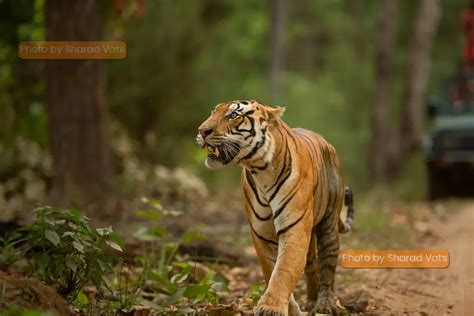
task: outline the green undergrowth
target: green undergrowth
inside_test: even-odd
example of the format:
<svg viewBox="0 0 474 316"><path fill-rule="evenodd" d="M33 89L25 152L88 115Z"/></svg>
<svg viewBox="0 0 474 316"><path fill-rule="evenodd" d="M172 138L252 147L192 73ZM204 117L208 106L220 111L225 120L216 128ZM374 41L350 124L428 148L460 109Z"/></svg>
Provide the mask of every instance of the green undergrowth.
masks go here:
<svg viewBox="0 0 474 316"><path fill-rule="evenodd" d="M164 223L164 216L180 216L179 212L170 212L163 209L158 201L148 201L148 207L137 212L138 216L147 220L153 226L141 227L132 235L131 244L138 248L128 253L123 241L110 227L100 228L92 228L88 219L74 209L64 210L46 206L35 209L36 219L32 224L20 229L15 236L0 240L0 268L20 271L29 276L34 277L51 286L78 311L85 315L114 315L144 309L159 313L196 310L220 302L220 294L228 291L226 279L211 268L198 263L188 256L179 254L178 249L181 244L204 238L200 233L191 231L185 232L178 238L172 237ZM20 308L7 305L2 298L0 308L4 308L0 315L42 315L27 311L20 312Z"/></svg>

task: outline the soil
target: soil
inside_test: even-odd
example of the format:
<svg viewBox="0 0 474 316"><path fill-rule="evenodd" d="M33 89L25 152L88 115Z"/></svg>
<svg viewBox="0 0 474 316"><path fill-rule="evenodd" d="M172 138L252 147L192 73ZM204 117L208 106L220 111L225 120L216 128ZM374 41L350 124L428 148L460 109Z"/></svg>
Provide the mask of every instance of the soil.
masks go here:
<svg viewBox="0 0 474 316"><path fill-rule="evenodd" d="M351 282L344 282L344 287L338 291L343 305L354 315L360 314L371 315L474 315L474 202L463 206L458 210L447 214L440 219L431 219L423 228L423 233L419 235L413 248L426 249L447 249L450 254L450 266L445 269L381 269L347 270L340 267L339 272L343 275L350 276Z"/></svg>
<svg viewBox="0 0 474 316"><path fill-rule="evenodd" d="M406 236L392 236L386 237L396 239L409 239L409 246L398 246L394 242L392 249L437 249L448 250L450 254L450 266L445 269L346 269L339 266L336 275L336 295L342 305L353 315L474 315L474 202L456 202L452 203L448 202L434 204L423 203L406 205L398 211L397 206L388 208L392 211L381 216L391 216L390 222L407 227ZM258 284L263 280L253 247L249 245L242 252L242 259L245 263L233 268L218 269L229 281L230 291L224 301L232 304L235 311L241 314L252 314L253 303L249 297L250 284ZM218 235L221 242L225 242L226 237L233 237L235 223L239 222L241 226L239 234L244 236L248 233L244 215L239 208L240 204L229 206L226 212L216 206L216 214L221 215L210 218L218 218L218 223L211 223L214 230L219 229ZM306 300L303 277L294 293L300 305L304 310ZM350 233L348 239L342 241L341 246L347 248L361 245L356 233ZM215 241L216 235L208 237ZM376 243L370 248L377 249Z"/></svg>
<svg viewBox="0 0 474 316"><path fill-rule="evenodd" d="M54 315L63 316L72 315L67 303L64 299L59 296L53 288L44 284L38 280L33 278L27 277L15 272L10 272L0 271L0 288L2 292L2 303L3 307L8 308L14 305L28 309L28 308L52 313Z"/></svg>

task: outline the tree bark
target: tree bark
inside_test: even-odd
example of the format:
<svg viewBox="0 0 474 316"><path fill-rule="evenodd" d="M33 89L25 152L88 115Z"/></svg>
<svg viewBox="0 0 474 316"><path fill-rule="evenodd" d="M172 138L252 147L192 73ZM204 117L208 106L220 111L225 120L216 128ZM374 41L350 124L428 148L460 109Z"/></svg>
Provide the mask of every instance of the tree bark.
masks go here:
<svg viewBox="0 0 474 316"><path fill-rule="evenodd" d="M270 56L269 79L270 87L274 97L280 91L281 85L281 74L285 69L286 65L285 61L286 57L285 36L287 17L287 0L269 0L271 12L270 37Z"/></svg>
<svg viewBox="0 0 474 316"><path fill-rule="evenodd" d="M402 158L422 146L422 130L424 102L431 60L431 50L440 17L440 5L438 0L422 0L420 6L414 25L414 34L411 45L405 92L402 107L400 124L400 142Z"/></svg>
<svg viewBox="0 0 474 316"><path fill-rule="evenodd" d="M353 51L354 60L359 60L364 55L365 51L365 44L364 46L365 35L363 29L360 27L354 27L348 30L349 40L351 44ZM362 23L364 12L364 2L356 0L347 0L345 3L346 11L351 24L354 25L362 25Z"/></svg>
<svg viewBox="0 0 474 316"><path fill-rule="evenodd" d="M292 45L288 47L287 56L291 62L291 70L295 70L296 72L308 75L313 74L316 60L320 59L317 48L317 27L314 27L314 21L315 19L311 9L312 4L311 0L301 0L292 3L293 10L292 11L291 18L295 20L301 30L294 37Z"/></svg>
<svg viewBox="0 0 474 316"><path fill-rule="evenodd" d="M387 156L390 137L390 125L389 116L390 106L389 102L391 93L391 85L393 62L393 53L396 40L398 5L396 0L384 0L381 5L377 25L377 31L375 65L376 72L375 77L376 82L374 99L371 117L371 132L372 136L371 151L371 159L369 159L375 182L380 183L387 181Z"/></svg>
<svg viewBox="0 0 474 316"><path fill-rule="evenodd" d="M389 82L392 75L392 52L394 48L396 24L396 0L384 0L379 17L378 30L376 65L376 88L374 106L372 113L372 141L371 156L375 182L379 184L392 180L399 172L409 155L422 146L423 108L431 59L430 54L440 16L440 7L439 0L421 0L419 9L414 23L413 32L409 55L409 61L405 88L401 106L399 128L395 130L391 128L389 118L389 105L387 100L390 100Z"/></svg>
<svg viewBox="0 0 474 316"><path fill-rule="evenodd" d="M46 77L46 99L48 116L49 144L52 157L54 174L51 195L52 201L64 206L77 205L84 208L94 205L102 205L108 191L108 182L113 174L109 145L108 112L105 96L105 77L103 61L97 60L48 60L45 65ZM100 40L101 30L99 9L97 0L47 0L45 7L47 40L77 41Z"/></svg>

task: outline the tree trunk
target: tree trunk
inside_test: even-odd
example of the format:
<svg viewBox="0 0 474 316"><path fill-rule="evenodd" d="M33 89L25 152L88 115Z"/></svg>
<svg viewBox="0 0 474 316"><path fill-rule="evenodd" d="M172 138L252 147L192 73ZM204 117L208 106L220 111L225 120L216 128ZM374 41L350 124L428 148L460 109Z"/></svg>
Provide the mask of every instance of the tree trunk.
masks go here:
<svg viewBox="0 0 474 316"><path fill-rule="evenodd" d="M390 138L390 125L389 116L390 106L389 102L391 93L392 66L393 52L396 40L397 22L397 0L384 0L381 5L377 26L376 52L375 61L376 74L375 78L376 82L374 100L371 117L371 130L372 136L370 165L373 171L373 178L378 183L382 183L387 181L387 155Z"/></svg>
<svg viewBox="0 0 474 316"><path fill-rule="evenodd" d="M102 202L106 200L108 189L108 182L113 174L109 147L108 112L105 97L105 78L103 61L98 60L51 60L46 62L46 99L48 116L49 138L50 151L52 156L54 175L51 196L52 201L61 205L77 205L84 208L103 206ZM77 41L100 40L101 30L99 9L97 0L47 0L45 7L47 40L64 40Z"/></svg>
<svg viewBox="0 0 474 316"><path fill-rule="evenodd" d="M320 59L316 45L317 33L317 28L313 25L315 19L311 9L312 4L311 0L300 0L292 3L293 10L292 11L291 19L294 19L301 30L295 35L291 47L288 47L287 56L291 62L291 70L294 70L299 73L310 75L314 72L315 62L316 60Z"/></svg>
<svg viewBox="0 0 474 316"><path fill-rule="evenodd" d="M287 0L269 0L271 10L270 43L270 58L269 81L273 96L276 97L279 90L280 92L281 84L281 74L285 69L286 50L285 43L285 34L287 15Z"/></svg>
<svg viewBox="0 0 474 316"><path fill-rule="evenodd" d="M379 35L377 42L376 71L376 88L374 104L372 115L372 147L371 155L375 181L379 184L392 180L399 172L403 164L412 152L420 148L422 144L422 137L423 109L430 64L430 55L435 33L438 25L440 14L439 0L421 0L419 10L414 24L413 35L410 49L405 92L401 107L399 129L392 130L388 119L390 94L388 85L391 77L392 52L394 48L396 23L396 0L385 0L382 4L378 25Z"/></svg>
<svg viewBox="0 0 474 316"><path fill-rule="evenodd" d="M438 0L422 0L420 6L414 26L414 34L411 45L405 92L402 107L400 124L400 145L403 158L415 150L420 148L422 144L422 130L424 102L431 59L430 55L435 33L437 29L440 16L440 5Z"/></svg>
<svg viewBox="0 0 474 316"><path fill-rule="evenodd" d="M353 27L348 30L349 41L351 44L352 52L354 60L360 60L365 53L365 47L364 43L366 35L364 33L363 28L359 27ZM362 25L363 18L364 14L364 2L356 0L348 0L345 2L345 6L348 18L351 24L355 26Z"/></svg>

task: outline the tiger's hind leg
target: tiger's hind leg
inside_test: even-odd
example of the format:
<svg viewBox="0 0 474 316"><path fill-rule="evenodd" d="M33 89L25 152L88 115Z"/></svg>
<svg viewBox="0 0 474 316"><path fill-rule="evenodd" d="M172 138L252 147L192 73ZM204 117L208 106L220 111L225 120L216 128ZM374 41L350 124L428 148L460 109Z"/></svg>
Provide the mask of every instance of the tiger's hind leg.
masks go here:
<svg viewBox="0 0 474 316"><path fill-rule="evenodd" d="M305 269L304 272L305 272L307 287L307 310L312 310L315 305L317 301L319 289L319 273L317 252L316 245L317 242L316 237L316 233L314 229L313 230L312 235L308 251Z"/></svg>
<svg viewBox="0 0 474 316"><path fill-rule="evenodd" d="M336 217L337 213L328 211L327 215L316 227L316 231L318 255L319 272L320 276L319 291L315 307L312 310L310 315L321 314L327 314L338 315L339 311L334 296L334 281L339 249L339 239L337 227L338 222Z"/></svg>

